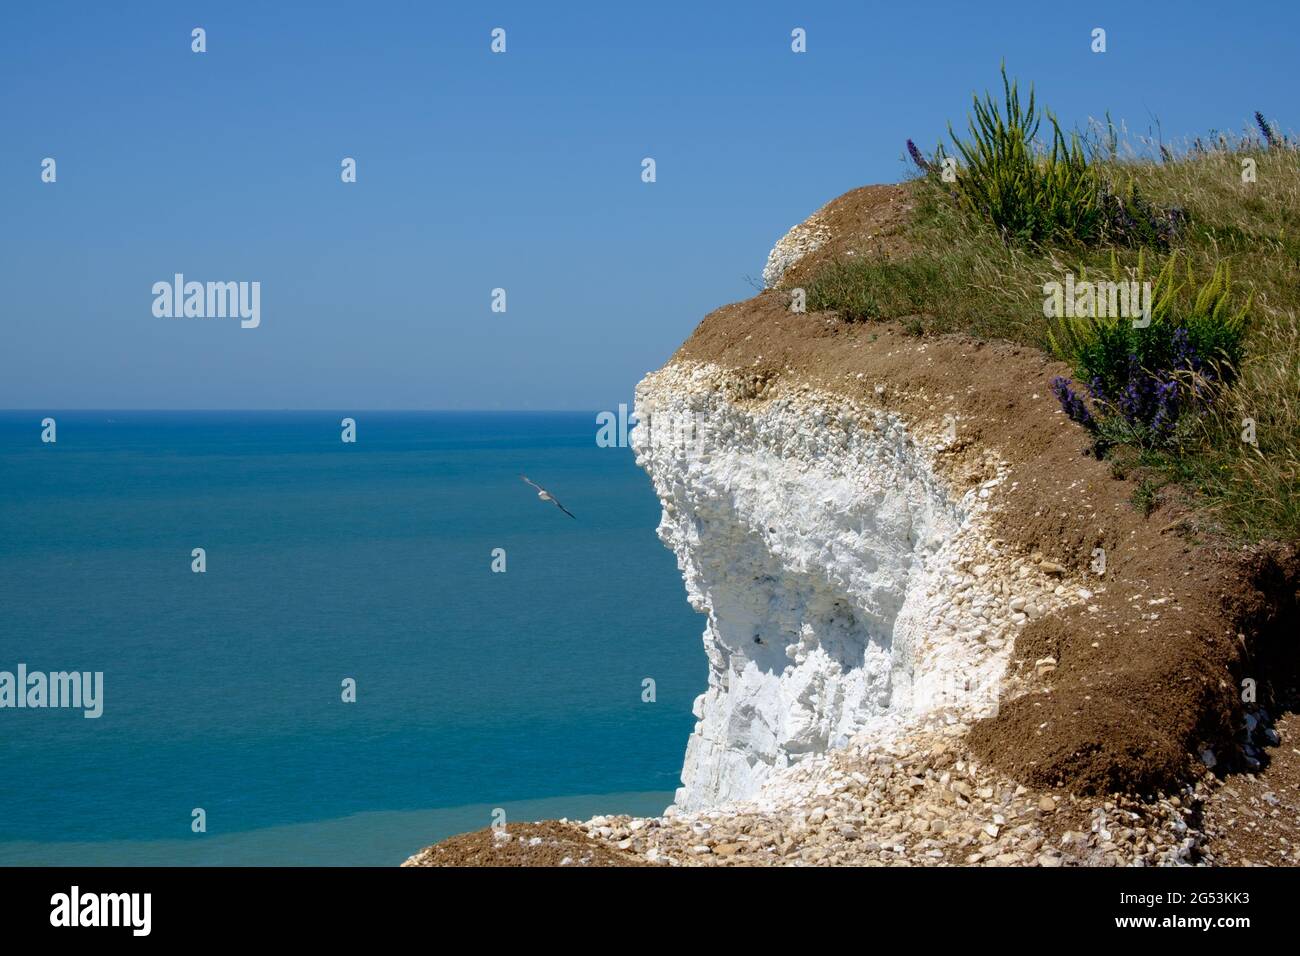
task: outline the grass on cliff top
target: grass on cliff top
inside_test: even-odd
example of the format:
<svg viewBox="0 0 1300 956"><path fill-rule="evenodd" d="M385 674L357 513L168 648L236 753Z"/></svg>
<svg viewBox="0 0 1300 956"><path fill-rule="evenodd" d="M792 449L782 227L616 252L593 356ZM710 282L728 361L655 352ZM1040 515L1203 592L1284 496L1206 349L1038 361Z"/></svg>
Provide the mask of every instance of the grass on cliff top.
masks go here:
<svg viewBox="0 0 1300 956"><path fill-rule="evenodd" d="M1177 157L1163 149L1150 158L1120 157L1112 147L1094 162L1117 182L1131 179L1151 204L1182 209L1187 218L1167 249L1145 249L1149 267L1175 253L1203 279L1224 261L1230 266L1234 300L1251 302L1244 356L1234 385L1201 418L1194 439L1174 452L1116 448L1109 453L1120 472L1139 471L1145 497L1171 481L1191 491L1204 523L1243 540L1300 541L1300 187L1300 152L1286 145L1272 148L1257 140L1220 137L1209 150L1201 145ZM858 256L825 264L806 284L808 310L833 310L849 320L900 319L915 334L961 332L1051 350L1043 307L1043 283L1086 272L1090 278L1114 278L1112 256L1122 270L1135 269L1140 249L1132 246L1032 245L1009 242L991 224L961 207L946 184L932 173L909 182L916 208L903 237L915 254L891 261L862 250ZM1257 162L1256 182L1243 184L1241 159L1249 157ZM1255 420L1258 447L1242 441L1242 419Z"/></svg>

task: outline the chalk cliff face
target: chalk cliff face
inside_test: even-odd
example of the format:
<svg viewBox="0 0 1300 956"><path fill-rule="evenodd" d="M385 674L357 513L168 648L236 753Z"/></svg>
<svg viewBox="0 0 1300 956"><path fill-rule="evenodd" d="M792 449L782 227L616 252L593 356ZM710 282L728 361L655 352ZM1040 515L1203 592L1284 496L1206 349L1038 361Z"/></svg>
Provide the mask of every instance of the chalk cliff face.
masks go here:
<svg viewBox="0 0 1300 956"><path fill-rule="evenodd" d="M707 617L703 638L709 665L708 687L694 704L697 723L688 743L676 804L688 810L753 796L772 771L863 736L888 736L943 707L967 717L991 712L1012 643L1013 612L995 584L999 555L982 533L981 514L996 478L958 494L935 473L934 454L946 440L941 426L919 434L895 414L793 384L752 382L744 372L679 360L643 380L638 387L633 447L664 506L658 534L676 554L691 605Z"/></svg>

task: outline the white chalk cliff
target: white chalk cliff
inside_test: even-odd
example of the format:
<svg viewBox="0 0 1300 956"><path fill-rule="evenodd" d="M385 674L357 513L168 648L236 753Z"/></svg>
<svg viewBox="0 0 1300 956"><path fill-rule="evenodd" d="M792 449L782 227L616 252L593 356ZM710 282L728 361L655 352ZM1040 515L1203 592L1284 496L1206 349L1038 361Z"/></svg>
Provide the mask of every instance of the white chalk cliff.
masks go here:
<svg viewBox="0 0 1300 956"><path fill-rule="evenodd" d="M780 378L756 389L744 372L679 359L643 379L636 391L637 424L631 439L638 463L649 473L663 508L658 535L677 556L690 605L706 617L703 641L709 664L708 688L697 698L676 805L686 811L753 797L774 771L865 737L897 734L938 711L966 719L994 713L1016 626L1055 605L1050 582L1018 581L1017 593L1039 592L1033 603L1009 598L1009 569L983 527L989 490L1000 478L966 489L951 489L935 469L935 457L949 439L942 423L908 423L892 412L866 406Z"/></svg>

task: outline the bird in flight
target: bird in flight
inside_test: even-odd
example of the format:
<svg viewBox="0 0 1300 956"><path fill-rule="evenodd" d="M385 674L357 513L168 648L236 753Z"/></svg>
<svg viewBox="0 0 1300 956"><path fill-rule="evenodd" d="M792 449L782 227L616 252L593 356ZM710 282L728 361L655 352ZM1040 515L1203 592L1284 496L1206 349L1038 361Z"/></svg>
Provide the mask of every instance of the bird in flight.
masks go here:
<svg viewBox="0 0 1300 956"><path fill-rule="evenodd" d="M548 501L554 504L570 518L577 518L570 512L555 498L545 489L528 479L526 475L520 474L521 479L526 483L538 490L538 498L544 501Z"/></svg>

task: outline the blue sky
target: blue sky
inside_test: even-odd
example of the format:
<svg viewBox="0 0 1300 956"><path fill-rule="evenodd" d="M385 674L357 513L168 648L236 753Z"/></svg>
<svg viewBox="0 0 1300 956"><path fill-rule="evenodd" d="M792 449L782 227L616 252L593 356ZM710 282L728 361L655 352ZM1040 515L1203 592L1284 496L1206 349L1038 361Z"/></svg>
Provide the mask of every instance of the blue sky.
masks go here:
<svg viewBox="0 0 1300 956"><path fill-rule="evenodd" d="M0 17L0 275L0 408L615 409L646 371L659 366L711 308L750 295L772 242L821 204L854 186L904 177L903 146L909 136L928 149L964 117L973 91L995 86L1002 57L1068 125L1109 112L1143 133L1158 119L1167 141L1244 125L1256 108L1291 131L1298 123L1296 3L1048 3L669 3L641 4L240 3L5 4ZM260 281L262 326L243 330L235 321L155 318L151 285L180 272L188 279ZM491 28L507 29L507 54L489 52ZM342 157L357 159L358 183L340 182ZM792 28L807 29L808 53L790 52ZM206 28L208 52L190 52L192 27ZM1090 52L1090 30L1107 29L1107 53ZM57 183L40 182L42 158L57 159ZM490 311L492 288L507 289L507 313ZM656 159L658 182L641 183L641 159Z"/></svg>

